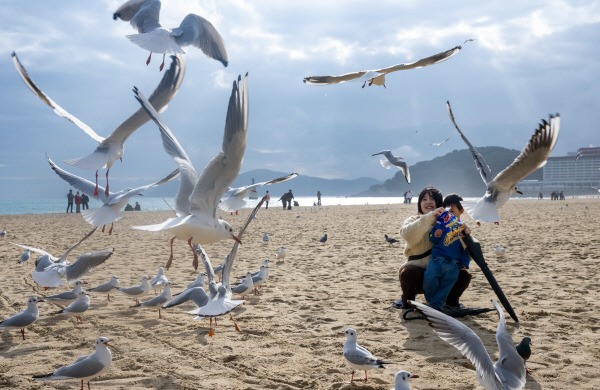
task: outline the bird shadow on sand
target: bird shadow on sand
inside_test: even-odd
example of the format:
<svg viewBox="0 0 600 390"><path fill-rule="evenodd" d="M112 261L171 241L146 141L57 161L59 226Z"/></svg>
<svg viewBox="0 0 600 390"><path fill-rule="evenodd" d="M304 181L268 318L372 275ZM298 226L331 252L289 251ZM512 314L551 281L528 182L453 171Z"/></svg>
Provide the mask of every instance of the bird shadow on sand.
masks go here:
<svg viewBox="0 0 600 390"><path fill-rule="evenodd" d="M8 353L9 352L11 348L18 346L20 343L15 341L17 341L16 337L11 334L8 330L5 330L0 332L1 336L0 337L1 342L0 347L0 356L6 357L6 353ZM21 337L20 333L18 337Z"/></svg>

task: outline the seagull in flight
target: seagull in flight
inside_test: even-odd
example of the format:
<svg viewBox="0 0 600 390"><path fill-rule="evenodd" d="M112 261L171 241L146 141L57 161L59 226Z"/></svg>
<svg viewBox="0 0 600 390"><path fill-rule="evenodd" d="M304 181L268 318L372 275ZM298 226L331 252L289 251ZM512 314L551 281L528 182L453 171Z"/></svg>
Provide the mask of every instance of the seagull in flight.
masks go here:
<svg viewBox="0 0 600 390"><path fill-rule="evenodd" d="M506 329L505 316L498 302L492 301L498 313L500 321L497 327L496 336L499 352L499 358L495 366L480 338L469 328L458 320L428 306L414 301L409 301L423 316L439 337L457 349L470 360L475 367L478 381L488 390L521 389L525 386L526 380L525 362L518 353L511 336Z"/></svg>
<svg viewBox="0 0 600 390"><path fill-rule="evenodd" d="M105 197L109 195L108 173L110 169L116 160L121 160L124 152L124 143L130 135L150 119L143 109L139 109L131 116L119 125L110 135L105 138L99 135L90 127L58 105L37 86L29 76L27 72L18 59L17 55L13 51L12 56L15 67L27 86L45 103L53 109L56 114L72 122L92 138L100 144L91 154L77 159L65 160L67 164L86 170L96 170L96 185L93 192L94 196L98 197L98 170L106 168L106 180ZM178 90L185 72L185 62L182 55L172 57L172 62L170 68L164 75L160 83L154 91L149 100L156 111L163 112Z"/></svg>
<svg viewBox="0 0 600 390"><path fill-rule="evenodd" d="M83 210L81 214L88 223L95 226L103 225L102 232L104 232L104 224L112 224L108 234L112 234L113 227L113 223L121 218L120 211L130 198L137 195L142 196L143 191L156 186L161 185L173 180L179 176L180 172L178 168L160 181L135 188L126 188L117 192L101 191L98 197L104 204L99 208ZM59 167L48 157L48 161L52 169L64 180L81 192L89 194L94 190L94 183L83 178L68 172Z"/></svg>
<svg viewBox="0 0 600 390"><path fill-rule="evenodd" d="M440 142L436 143L431 143L431 145L440 147L443 144L448 141L449 141L450 138L446 138L446 139Z"/></svg>
<svg viewBox="0 0 600 390"><path fill-rule="evenodd" d="M279 183L292 179L298 176L296 172L282 177L264 182L252 184L251 185L235 188L229 188L222 197L226 198L217 205L221 210L229 212L234 212L245 206L246 202L244 199L248 192L256 192L256 188L261 186Z"/></svg>
<svg viewBox="0 0 600 390"><path fill-rule="evenodd" d="M403 158L398 156L398 157L394 156L390 150L385 150L380 152L372 154L372 156L380 155L384 155L387 159L381 159L380 162L383 168L389 169L393 165L398 167L402 171L406 181L410 184L410 173L407 162L401 161Z"/></svg>
<svg viewBox="0 0 600 390"><path fill-rule="evenodd" d="M560 124L560 118L559 114L549 117L548 121L544 120L540 123L528 143L518 157L506 168L493 178L489 167L481 155L471 144L456 124L449 102L447 102L447 109L452 122L469 149L487 189L485 194L476 204L465 202L463 207L476 222L499 223L498 209L506 203L512 193L522 194L517 188L517 184L532 172L544 166L558 139Z"/></svg>
<svg viewBox="0 0 600 390"><path fill-rule="evenodd" d="M124 21L129 21L131 25L139 34L126 35L133 43L146 50L151 51L146 63L150 63L152 53L163 53L163 61L159 69L163 70L166 53L185 53L181 47L192 45L200 49L209 57L219 61L226 67L229 61L224 41L213 25L207 19L195 14L188 14L177 28L168 29L159 24L159 17L161 5L161 0L129 0L118 8L113 15L114 20L120 19Z"/></svg>
<svg viewBox="0 0 600 390"><path fill-rule="evenodd" d="M457 54L463 47L459 45L451 49L419 60L411 63L403 63L380 69L374 70L367 70L349 73L337 76L312 76L304 78L304 83L315 85L327 85L339 83L347 81L355 80L363 82L362 89L368 83L369 87L373 84L378 85L385 86L385 75L394 71L414 69L420 68L436 64L447 60ZM468 39L463 44L469 41L473 41L473 39Z"/></svg>
<svg viewBox="0 0 600 390"><path fill-rule="evenodd" d="M177 216L157 225L134 226L134 229L150 231L167 231L174 235L171 241L171 254L165 268L169 270L173 257L173 242L176 238L187 242L194 254L193 266L196 270L198 266L198 256L191 245L194 243L202 245L219 241L223 239L232 239L242 243L233 233L233 229L229 223L216 217L216 211L219 200L238 175L240 170L246 146L247 135L248 103L247 74L243 81L240 76L234 81L228 107L221 151L208 163L199 177L185 151L154 109L138 89L134 88L135 97L158 126L165 150L179 166L181 171L180 186L175 198L175 209Z"/></svg>

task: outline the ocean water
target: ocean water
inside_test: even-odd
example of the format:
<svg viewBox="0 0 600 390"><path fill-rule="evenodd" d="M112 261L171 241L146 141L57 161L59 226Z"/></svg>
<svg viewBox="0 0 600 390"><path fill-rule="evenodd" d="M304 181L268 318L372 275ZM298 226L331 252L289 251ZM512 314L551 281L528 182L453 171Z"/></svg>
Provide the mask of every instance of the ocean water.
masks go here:
<svg viewBox="0 0 600 390"><path fill-rule="evenodd" d="M18 200L0 200L0 215L13 214L36 214L63 213L66 211L67 203L66 199L40 199ZM324 197L322 199L322 206L349 205L382 204L396 204L404 202L402 197ZM138 197L130 202L134 206L136 201L140 203L142 210L169 210L167 203L174 208L174 198L147 197ZM317 201L316 196L306 197L299 196L294 199L303 207L312 206ZM101 207L101 202L90 199L89 208ZM247 203L246 208L253 208L259 201L246 199ZM271 198L270 207L281 207L281 203Z"/></svg>

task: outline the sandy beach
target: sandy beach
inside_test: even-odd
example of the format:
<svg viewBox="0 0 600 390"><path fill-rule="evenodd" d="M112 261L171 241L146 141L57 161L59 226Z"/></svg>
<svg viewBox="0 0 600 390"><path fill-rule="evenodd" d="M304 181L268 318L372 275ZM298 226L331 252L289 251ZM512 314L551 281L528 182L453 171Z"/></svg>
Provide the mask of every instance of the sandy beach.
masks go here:
<svg viewBox="0 0 600 390"><path fill-rule="evenodd" d="M34 374L46 374L93 351L94 340L101 335L113 339L113 362L109 371L91 382L92 389L391 389L397 371L406 370L421 377L410 382L413 389L481 389L473 368L463 366L467 362L456 349L440 339L423 320L404 321L391 305L400 295L398 268L404 261L401 242L391 246L384 240L384 233L399 239L399 228L406 217L417 213L417 204L314 207L298 207L286 212L279 207L261 209L247 230L232 272L240 277L248 270L257 270L264 258L272 259L269 279L260 296L252 296L233 313L241 332L236 332L228 316L220 318L213 337L209 337L208 320L195 320L187 311L195 307L192 303L163 311L164 318L159 320L157 310L149 308L132 308L133 299L117 293L109 304L104 295L91 293L91 308L83 316L84 324L76 326L74 319L50 315L59 308L47 302L40 304L40 319L27 330L24 342L18 329L0 329L0 387L27 389L59 389L80 388L77 380L42 382L32 380ZM600 263L600 198L561 201L512 200L500 210L501 224L476 226L465 213L464 220L482 244L486 259L520 319L519 325L508 318L508 328L515 342L528 335L533 340L533 354L527 365L534 372L527 376L526 389L600 389L600 284L598 267ZM44 292L31 278L36 254L25 264L16 264L23 250L8 242L38 247L58 256L90 230L90 226L77 214L53 214L45 215L0 215L0 228L9 231L0 241L3 276L0 280L0 321L25 308L28 296L41 297L69 289L65 286ZM152 277L169 257L169 234L133 230L130 226L162 222L172 212L125 212L111 236L97 232L74 252L69 261L86 252L114 247L114 255L83 278L92 287L105 282L115 273L123 286L138 285L143 274ZM348 383L351 371L342 358L343 332L347 327L358 331L358 342L378 357L395 363L384 369L370 370L368 382ZM175 293L181 291L198 273L193 269L191 251L185 242L175 241L173 266L166 272ZM498 316L495 312L460 319L478 334L495 362L498 353L495 338ZM475 263L471 262L472 283L460 301L468 307L491 307L493 292ZM233 240L204 246L214 266L221 264L232 246ZM251 210L245 208L236 216L220 213L238 232ZM498 262L492 250L497 243L506 249L505 259ZM288 249L285 261L276 261L275 255L282 244ZM266 231L272 240L266 244L261 239ZM325 244L317 241L326 232L329 238Z"/></svg>

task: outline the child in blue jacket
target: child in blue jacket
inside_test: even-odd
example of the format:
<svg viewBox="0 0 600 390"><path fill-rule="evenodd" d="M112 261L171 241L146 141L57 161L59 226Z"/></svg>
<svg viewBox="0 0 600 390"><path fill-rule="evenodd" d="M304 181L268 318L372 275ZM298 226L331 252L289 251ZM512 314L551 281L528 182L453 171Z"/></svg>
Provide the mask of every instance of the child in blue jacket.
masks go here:
<svg viewBox="0 0 600 390"><path fill-rule="evenodd" d="M429 234L429 238L433 245L431 256L424 274L423 289L425 293L425 297L430 307L441 310L451 289L457 280L460 270L468 269L470 259L460 240L460 234L470 234L470 229L459 220L464 210L461 204L462 198L456 194L450 194L443 200L443 208L449 208L449 213L455 215L455 219L450 215L442 215Z"/></svg>

